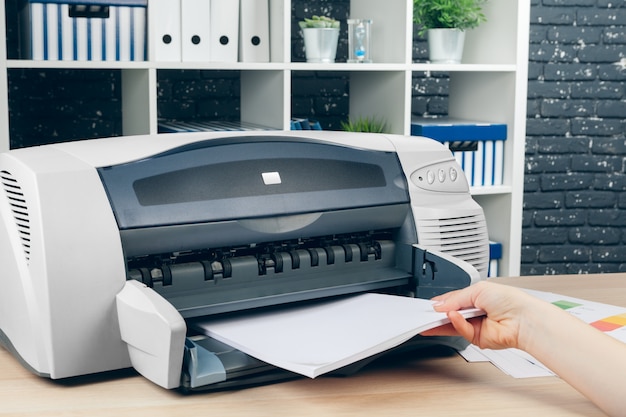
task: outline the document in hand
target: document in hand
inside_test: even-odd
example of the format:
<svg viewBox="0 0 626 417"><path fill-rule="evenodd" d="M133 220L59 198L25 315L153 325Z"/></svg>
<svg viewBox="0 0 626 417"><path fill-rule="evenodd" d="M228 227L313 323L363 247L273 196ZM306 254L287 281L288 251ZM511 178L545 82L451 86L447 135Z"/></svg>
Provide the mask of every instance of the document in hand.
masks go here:
<svg viewBox="0 0 626 417"><path fill-rule="evenodd" d="M260 360L281 368L313 378L397 346L420 333L448 322L447 315L433 311L432 301L416 298L368 293L351 297L242 316L194 322L193 326L198 330ZM484 315L480 309L468 309L460 312L467 318Z"/></svg>

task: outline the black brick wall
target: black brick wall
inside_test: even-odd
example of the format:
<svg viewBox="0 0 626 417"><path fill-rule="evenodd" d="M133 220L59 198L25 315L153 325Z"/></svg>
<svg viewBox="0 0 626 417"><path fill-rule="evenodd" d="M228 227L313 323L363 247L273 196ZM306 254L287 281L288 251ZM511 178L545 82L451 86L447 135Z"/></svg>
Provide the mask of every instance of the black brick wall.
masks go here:
<svg viewBox="0 0 626 417"><path fill-rule="evenodd" d="M105 137L121 135L120 71L100 70L69 70L9 69L8 73L9 83L9 102L11 147L16 148L54 142L70 141L84 138Z"/></svg>
<svg viewBox="0 0 626 417"><path fill-rule="evenodd" d="M157 95L158 99L158 117L167 120L189 121L197 119L227 121L238 121L240 110L240 71L211 71L189 70L159 70L157 75L158 85Z"/></svg>
<svg viewBox="0 0 626 417"><path fill-rule="evenodd" d="M622 271L626 270L626 80L626 3L622 0L532 0L530 35L527 140L521 273L525 275ZM12 69L9 74L11 144L15 147L82 138L121 135L121 107L120 72L115 70L84 71ZM169 71L159 71L158 109L160 118L183 120L203 118L231 120L240 118L239 73L235 71ZM340 72L298 72L293 75L292 115L318 119L325 129L338 129L339 123L347 118L349 90L348 74ZM444 73L414 74L411 111L415 114L443 115L447 113L448 76ZM325 14L344 20L349 14L349 0L295 0L292 13L298 19L309 14ZM17 31L13 12L16 0L7 0L8 49L10 58L17 58ZM303 44L294 22L292 46L293 61L304 61ZM427 55L426 42L416 36L413 45L413 60L423 61ZM339 61L347 56L344 32L338 52Z"/></svg>
<svg viewBox="0 0 626 417"><path fill-rule="evenodd" d="M571 273L613 272L626 270L626 205L626 135L626 7L623 2L611 2L603 0L533 0L530 31L527 140L521 273L525 275Z"/></svg>

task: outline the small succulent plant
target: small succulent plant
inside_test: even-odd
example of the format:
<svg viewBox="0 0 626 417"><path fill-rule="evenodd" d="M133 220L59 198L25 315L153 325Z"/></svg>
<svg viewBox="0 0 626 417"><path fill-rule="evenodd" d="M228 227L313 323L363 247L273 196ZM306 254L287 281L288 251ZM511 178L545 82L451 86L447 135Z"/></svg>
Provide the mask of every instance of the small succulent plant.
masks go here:
<svg viewBox="0 0 626 417"><path fill-rule="evenodd" d="M299 26L303 29L308 28L340 28L340 22L332 18L324 16L318 16L314 15L312 18L305 18L304 20L299 22Z"/></svg>

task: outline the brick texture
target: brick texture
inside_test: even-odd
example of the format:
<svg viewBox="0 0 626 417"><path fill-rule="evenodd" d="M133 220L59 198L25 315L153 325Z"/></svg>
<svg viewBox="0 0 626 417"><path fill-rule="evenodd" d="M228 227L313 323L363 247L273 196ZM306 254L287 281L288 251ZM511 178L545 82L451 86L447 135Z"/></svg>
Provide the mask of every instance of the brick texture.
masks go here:
<svg viewBox="0 0 626 417"><path fill-rule="evenodd" d="M623 249L626 236L626 213L624 209L626 146L626 41L624 35L626 28L626 5L622 2L607 2L591 0L534 0L531 12L528 110L522 258L521 275L576 273L617 272L626 270L626 253Z"/></svg>
<svg viewBox="0 0 626 417"><path fill-rule="evenodd" d="M116 136L121 134L120 72L116 70L111 71L99 70L68 70L8 69L11 148L14 148L89 138Z"/></svg>

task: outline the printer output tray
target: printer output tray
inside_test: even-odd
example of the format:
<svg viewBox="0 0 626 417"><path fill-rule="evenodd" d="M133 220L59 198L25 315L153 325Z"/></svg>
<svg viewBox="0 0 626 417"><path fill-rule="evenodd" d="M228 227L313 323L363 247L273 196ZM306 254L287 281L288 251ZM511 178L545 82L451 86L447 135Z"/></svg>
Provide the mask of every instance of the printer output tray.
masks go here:
<svg viewBox="0 0 626 417"><path fill-rule="evenodd" d="M187 339L180 389L186 393L215 391L254 386L280 382L304 377L303 376L274 366L254 358L238 350L207 336L198 336ZM460 337L424 337L419 335L392 349L359 361L329 373L329 376L343 377L353 375L369 364L383 356L387 357L432 346L446 346L455 350L461 350L467 347L468 342ZM212 358L208 361L212 366L198 360L197 350L203 350L205 354Z"/></svg>

